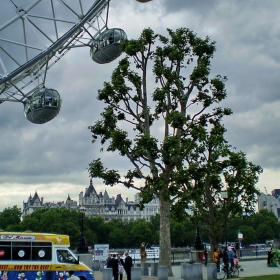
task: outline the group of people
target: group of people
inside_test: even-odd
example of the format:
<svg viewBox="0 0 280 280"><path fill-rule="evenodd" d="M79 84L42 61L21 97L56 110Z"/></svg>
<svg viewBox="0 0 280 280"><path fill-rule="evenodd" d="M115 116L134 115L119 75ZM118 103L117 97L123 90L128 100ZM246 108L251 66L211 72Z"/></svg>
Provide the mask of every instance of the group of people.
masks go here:
<svg viewBox="0 0 280 280"><path fill-rule="evenodd" d="M220 267L221 262L225 263L224 264L224 267L227 272L229 272L229 270L233 270L234 266L235 267L239 268L239 261L236 254L236 249L229 245L230 246L225 246L223 249L219 248L215 248L214 251L213 256L213 260L216 264L218 270Z"/></svg>
<svg viewBox="0 0 280 280"><path fill-rule="evenodd" d="M131 280L131 268L133 264L132 262L132 258L129 256L128 252L125 252L125 259L122 259L119 253L116 257L116 253L111 256L111 254L108 254L108 259L107 257L106 264L107 268L112 268L112 272L114 279L115 280L122 280L124 271L125 271L127 276L127 280Z"/></svg>

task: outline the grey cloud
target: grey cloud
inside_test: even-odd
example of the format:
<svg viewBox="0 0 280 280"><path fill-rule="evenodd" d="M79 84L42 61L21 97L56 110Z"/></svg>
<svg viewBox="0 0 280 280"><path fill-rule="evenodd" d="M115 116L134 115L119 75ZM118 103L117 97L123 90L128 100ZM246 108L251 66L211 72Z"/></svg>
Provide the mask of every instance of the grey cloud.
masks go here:
<svg viewBox="0 0 280 280"><path fill-rule="evenodd" d="M280 5L279 1L229 1L213 0L205 1L183 0L154 0L146 4L140 4L135 1L112 1L109 22L110 27L118 27L129 30L131 38L138 38L141 30L149 26L166 36L166 27L189 27L201 37L208 35L217 42L217 51L213 59L211 76L219 74L228 76L227 89L228 97L222 104L233 109L233 116L225 118L225 125L228 130L226 136L231 144L248 155L249 159L269 170L280 170L278 113L279 97L279 53L277 48L279 44L280 18L276 16ZM86 169L92 160L101 157L107 167L124 170L129 164L127 160L115 154L100 152L100 145L91 143L91 134L88 128L98 119L104 105L96 99L98 89L101 89L104 81L109 81L112 71L117 66L117 61L107 65L97 65L89 58L89 48L70 50L48 73L46 85L59 91L63 101L61 111L55 119L43 125L34 125L25 119L23 113L23 105L6 102L0 105L0 190L6 184L25 184L31 187L37 184L47 185L51 183L58 185L62 182L71 185L68 192L79 194L81 185L87 186L89 177ZM134 12L134 16L123 14L123 10ZM65 200L66 195L58 195L58 200ZM93 182L102 186L102 182L94 178ZM4 1L5 5L9 5L11 1ZM136 26L131 18L135 19ZM19 4L19 0L13 0ZM18 203L21 207L21 199ZM156 18L151 17L155 14Z"/></svg>

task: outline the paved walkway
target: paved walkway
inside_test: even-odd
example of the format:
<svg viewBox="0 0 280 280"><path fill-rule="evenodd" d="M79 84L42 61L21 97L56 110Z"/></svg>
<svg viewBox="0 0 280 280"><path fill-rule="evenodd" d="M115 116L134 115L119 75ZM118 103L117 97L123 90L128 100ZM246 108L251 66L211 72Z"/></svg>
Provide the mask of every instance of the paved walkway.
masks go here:
<svg viewBox="0 0 280 280"><path fill-rule="evenodd" d="M240 278L243 278L251 276L270 275L274 275L276 274L280 276L280 267L267 267L267 261L265 260L254 260L252 261L241 261L240 264L244 270L245 271L240 271L240 275L239 273ZM167 279L172 280L177 280L181 279L181 270L179 265L175 265L171 267L174 275L174 277L170 277ZM100 272L96 272L95 270L94 274L95 280L102 280L102 273ZM207 267L203 265L203 280L207 280L207 270L206 272ZM142 277L141 276L142 280L155 280L158 278L156 277L148 277L144 276L146 277ZM125 275L122 280L127 280Z"/></svg>

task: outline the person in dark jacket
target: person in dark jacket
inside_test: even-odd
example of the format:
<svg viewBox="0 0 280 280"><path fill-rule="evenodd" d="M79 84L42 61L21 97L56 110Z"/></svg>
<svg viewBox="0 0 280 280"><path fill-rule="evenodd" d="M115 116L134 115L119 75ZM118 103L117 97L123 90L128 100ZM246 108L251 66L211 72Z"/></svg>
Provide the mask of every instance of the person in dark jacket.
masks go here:
<svg viewBox="0 0 280 280"><path fill-rule="evenodd" d="M110 268L110 266L111 254L109 253L107 258L106 261L106 268Z"/></svg>
<svg viewBox="0 0 280 280"><path fill-rule="evenodd" d="M205 245L204 251L205 265L206 266L207 266L208 260L208 250L206 246Z"/></svg>
<svg viewBox="0 0 280 280"><path fill-rule="evenodd" d="M128 252L125 252L124 268L126 272L127 276L127 280L131 280L131 268L133 264L132 262L132 258L129 256Z"/></svg>
<svg viewBox="0 0 280 280"><path fill-rule="evenodd" d="M113 255L109 261L108 265L107 266L107 267L112 268L112 272L114 279L114 280L118 280L118 259L117 261L116 256L114 253Z"/></svg>

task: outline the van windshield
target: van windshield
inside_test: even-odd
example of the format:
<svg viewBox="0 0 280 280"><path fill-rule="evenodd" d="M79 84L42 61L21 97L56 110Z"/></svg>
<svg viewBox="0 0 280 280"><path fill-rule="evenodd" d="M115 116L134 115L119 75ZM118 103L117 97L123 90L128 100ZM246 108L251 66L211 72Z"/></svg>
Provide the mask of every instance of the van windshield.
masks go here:
<svg viewBox="0 0 280 280"><path fill-rule="evenodd" d="M70 251L61 249L59 250L57 250L57 258L58 262L65 263L74 263L76 262L76 258L72 255Z"/></svg>

